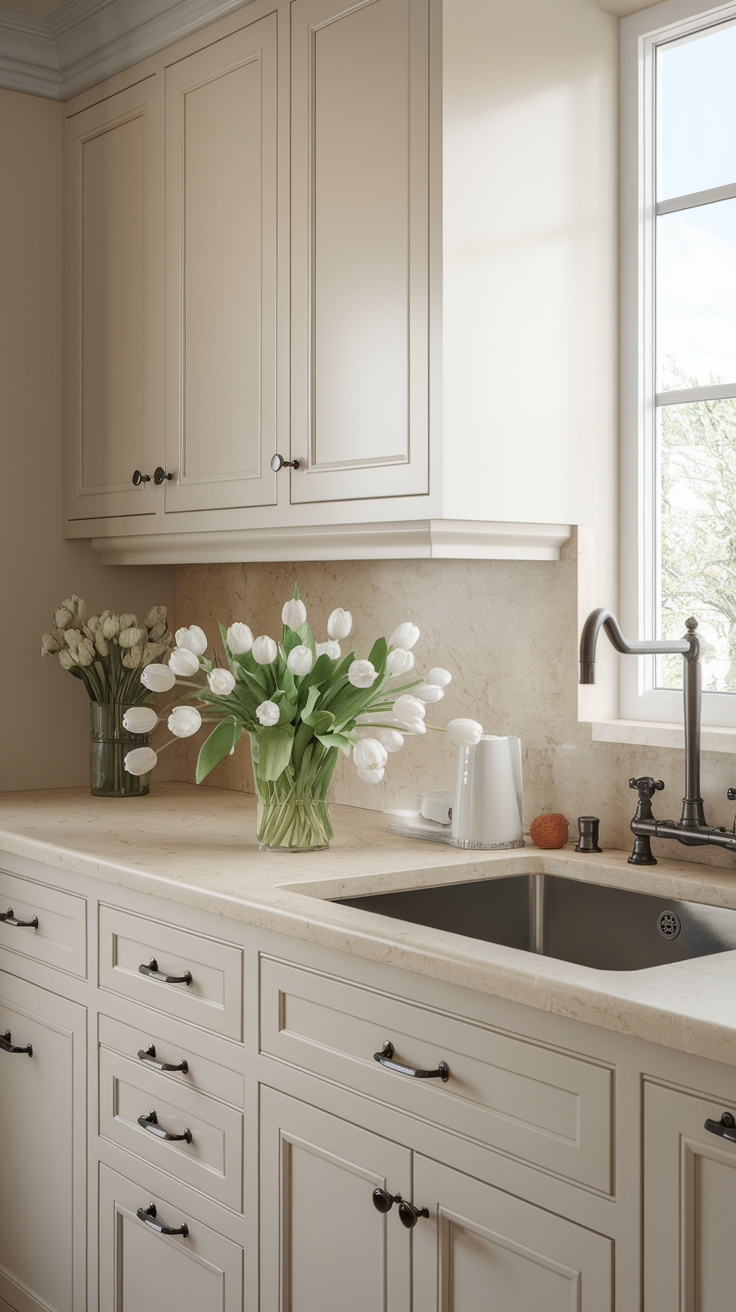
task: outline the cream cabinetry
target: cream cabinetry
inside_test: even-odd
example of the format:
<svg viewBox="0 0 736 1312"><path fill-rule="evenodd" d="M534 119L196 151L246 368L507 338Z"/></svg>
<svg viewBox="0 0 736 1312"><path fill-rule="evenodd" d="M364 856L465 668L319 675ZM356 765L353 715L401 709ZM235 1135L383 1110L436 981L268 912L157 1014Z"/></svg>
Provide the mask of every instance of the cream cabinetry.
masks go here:
<svg viewBox="0 0 736 1312"><path fill-rule="evenodd" d="M736 1202L736 1098L720 1099L666 1087L648 1081L645 1085L645 1155L644 1280L646 1312L731 1312L736 1284L736 1265L731 1224ZM719 1127L728 1130L725 1137L716 1132Z"/></svg>
<svg viewBox="0 0 736 1312"><path fill-rule="evenodd" d="M15 1312L86 1312L86 1222L85 1081L86 1015L83 1007L0 969L0 1118L2 1143L0 1173L0 1298Z"/></svg>
<svg viewBox="0 0 736 1312"><path fill-rule="evenodd" d="M345 6L330 0L254 0L249 4L67 105L69 370L67 535L89 537L105 563L442 556L556 559L569 525L488 523L482 490L450 500L448 488L462 486L480 454L457 441L443 452L441 412L441 123L438 0L364 0ZM270 462L277 455L289 463L275 473Z"/></svg>

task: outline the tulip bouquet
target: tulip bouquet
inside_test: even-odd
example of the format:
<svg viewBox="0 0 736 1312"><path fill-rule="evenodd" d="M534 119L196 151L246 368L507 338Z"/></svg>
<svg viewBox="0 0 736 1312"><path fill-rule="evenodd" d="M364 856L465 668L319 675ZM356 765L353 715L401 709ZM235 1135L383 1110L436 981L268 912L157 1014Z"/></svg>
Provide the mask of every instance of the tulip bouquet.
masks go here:
<svg viewBox="0 0 736 1312"><path fill-rule="evenodd" d="M204 720L217 722L199 752L196 777L199 784L235 746L244 728L250 736L258 809L258 838L262 848L302 850L327 846L333 833L326 798L339 753L351 755L361 780L374 784L382 782L389 755L401 749L406 737L426 733L426 707L441 700L452 676L443 668L434 668L423 678L411 678L420 630L410 622L401 623L389 639L378 637L366 660L343 652L340 644L352 633L352 615L337 607L327 622L327 641L317 642L307 620L307 612L296 588L294 598L283 605L281 642L266 635L255 637L247 624L220 625L224 663L209 648L208 638L199 626L179 629L168 666L151 664L139 676L145 688L164 692L178 685L192 689L187 698L199 705L173 705L168 722L174 740L196 732ZM446 727L454 742L478 741L483 728L474 721L456 720ZM144 747L127 755L126 768L131 772L151 770L158 754Z"/></svg>

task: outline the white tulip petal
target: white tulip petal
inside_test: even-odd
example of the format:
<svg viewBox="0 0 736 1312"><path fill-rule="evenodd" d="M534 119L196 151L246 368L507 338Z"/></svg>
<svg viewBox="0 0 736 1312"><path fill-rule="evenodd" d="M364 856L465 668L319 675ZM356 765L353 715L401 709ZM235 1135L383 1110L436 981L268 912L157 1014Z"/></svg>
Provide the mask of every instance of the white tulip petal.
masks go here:
<svg viewBox="0 0 736 1312"><path fill-rule="evenodd" d="M267 699L256 708L256 715L261 725L265 727L271 727L278 724L280 716L279 705Z"/></svg>
<svg viewBox="0 0 736 1312"><path fill-rule="evenodd" d="M250 651L253 645L253 635L248 625L240 622L236 622L229 627L227 631L227 643L230 651L233 655L244 654Z"/></svg>
<svg viewBox="0 0 736 1312"><path fill-rule="evenodd" d="M357 773L361 779L367 782L375 784L382 782L385 772L385 768L381 767L374 769L358 769Z"/></svg>
<svg viewBox="0 0 736 1312"><path fill-rule="evenodd" d="M300 677L307 675L311 671L313 663L313 657L311 649L305 645L298 645L291 650L287 659L287 665L289 669L295 676Z"/></svg>
<svg viewBox="0 0 736 1312"><path fill-rule="evenodd" d="M183 677L188 678L199 672L199 659L195 653L188 649L175 648L171 653L169 660L169 667L177 677Z"/></svg>
<svg viewBox="0 0 736 1312"><path fill-rule="evenodd" d="M404 649L399 647L389 652L386 663L386 668L389 673L395 676L402 675L409 672L414 666L415 660L413 652Z"/></svg>
<svg viewBox="0 0 736 1312"><path fill-rule="evenodd" d="M206 652L208 645L208 640L203 630L199 626L193 625L188 628L184 627L177 630L175 635L177 647L184 650L189 650L198 656L202 655Z"/></svg>
<svg viewBox="0 0 736 1312"><path fill-rule="evenodd" d="M218 668L214 668L208 676L208 683L211 691L216 694L222 696L228 696L233 690L235 686L235 678L229 670Z"/></svg>
<svg viewBox="0 0 736 1312"><path fill-rule="evenodd" d="M385 766L388 756L387 750L380 741L372 737L364 737L354 744L353 751L353 757L354 763L358 769L376 770Z"/></svg>
<svg viewBox="0 0 736 1312"><path fill-rule="evenodd" d="M341 608L336 608L331 614L327 623L327 630L329 638L336 640L342 640L348 637L352 631L353 621L351 613Z"/></svg>
<svg viewBox="0 0 736 1312"><path fill-rule="evenodd" d="M157 754L151 747L137 747L128 752L124 759L125 770L132 775L139 776L147 774L157 765Z"/></svg>
<svg viewBox="0 0 736 1312"><path fill-rule="evenodd" d="M123 718L123 727L129 732L139 734L146 734L152 732L158 722L159 717L151 707L129 707L125 712Z"/></svg>
<svg viewBox="0 0 736 1312"><path fill-rule="evenodd" d="M297 629L306 621L307 615L306 607L300 599L291 599L284 604L282 611L282 623L293 630Z"/></svg>
<svg viewBox="0 0 736 1312"><path fill-rule="evenodd" d="M435 703L441 700L444 696L444 690L436 685L424 683L414 688L414 693L415 697L424 703Z"/></svg>
<svg viewBox="0 0 736 1312"><path fill-rule="evenodd" d="M450 721L446 727L448 737L453 744L459 747L476 745L480 740L483 734L483 729L481 724L471 719L460 718Z"/></svg>
<svg viewBox="0 0 736 1312"><path fill-rule="evenodd" d="M168 728L176 737L183 738L191 736L200 729L202 722L201 714L196 708L187 706L174 707L168 719Z"/></svg>
<svg viewBox="0 0 736 1312"><path fill-rule="evenodd" d="M351 664L348 670L348 680L354 687L362 689L369 688L373 685L377 677L377 672L371 662L367 660L355 660Z"/></svg>
<svg viewBox="0 0 736 1312"><path fill-rule="evenodd" d="M393 708L393 713L398 720L424 718L427 712L423 701L409 694L403 694L396 699Z"/></svg>
<svg viewBox="0 0 736 1312"><path fill-rule="evenodd" d="M426 683L434 685L444 689L452 680L452 676L450 672L441 667L435 667L430 670L425 679Z"/></svg>
<svg viewBox="0 0 736 1312"><path fill-rule="evenodd" d="M263 635L256 638L253 643L252 654L257 663L264 666L272 664L276 659L278 652L277 645L273 639L268 636Z"/></svg>
<svg viewBox="0 0 736 1312"><path fill-rule="evenodd" d="M420 636L420 629L408 620L398 626L394 631L389 640L389 647L398 648L409 650L414 647Z"/></svg>
<svg viewBox="0 0 736 1312"><path fill-rule="evenodd" d="M340 658L342 653L339 643L334 640L329 640L323 643L316 643L316 654L317 658L323 655L327 655L332 661Z"/></svg>
<svg viewBox="0 0 736 1312"><path fill-rule="evenodd" d="M168 692L175 684L175 675L169 667L161 664L152 663L143 670L140 676L141 683L149 690L155 692Z"/></svg>

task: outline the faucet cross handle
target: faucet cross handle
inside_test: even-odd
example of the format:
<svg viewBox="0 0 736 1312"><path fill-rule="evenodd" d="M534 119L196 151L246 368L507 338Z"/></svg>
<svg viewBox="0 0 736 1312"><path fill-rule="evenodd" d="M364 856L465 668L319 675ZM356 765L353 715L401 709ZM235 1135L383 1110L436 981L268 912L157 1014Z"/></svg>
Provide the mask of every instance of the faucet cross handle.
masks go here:
<svg viewBox="0 0 736 1312"><path fill-rule="evenodd" d="M659 791L663 790L665 786L663 780L655 780L651 777L641 777L629 779L629 787L638 791L640 798L652 798L655 791Z"/></svg>
<svg viewBox="0 0 736 1312"><path fill-rule="evenodd" d="M736 800L736 788L728 788L727 793L727 797L730 802Z"/></svg>

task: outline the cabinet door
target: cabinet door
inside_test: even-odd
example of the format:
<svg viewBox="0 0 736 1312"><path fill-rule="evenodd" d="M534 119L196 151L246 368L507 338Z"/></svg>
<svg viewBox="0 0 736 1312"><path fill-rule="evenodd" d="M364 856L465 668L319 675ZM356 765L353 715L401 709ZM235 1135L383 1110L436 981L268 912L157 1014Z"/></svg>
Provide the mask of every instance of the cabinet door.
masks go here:
<svg viewBox="0 0 736 1312"><path fill-rule="evenodd" d="M0 972L0 1036L10 1030L13 1046L31 1045L32 1055L0 1050L0 1123L2 1130L0 1157L0 1306L4 1298L16 1312L36 1312L40 1308L62 1312L82 1312L87 1307L85 1273L86 1235L85 1173L86 1169L85 1009L21 979Z"/></svg>
<svg viewBox="0 0 736 1312"><path fill-rule="evenodd" d="M377 1186L410 1199L410 1150L268 1088L261 1089L261 1308L273 1312L405 1312L410 1306L410 1236L401 1224L395 1207L386 1215L373 1208L372 1193Z"/></svg>
<svg viewBox="0 0 736 1312"><path fill-rule="evenodd" d="M67 422L67 512L70 519L153 514L160 495L152 476L164 453L163 321L164 309L164 260L163 105L159 78L153 76L67 119L67 305L68 327ZM135 469L151 479L134 487L132 479Z"/></svg>
<svg viewBox="0 0 736 1312"><path fill-rule="evenodd" d="M727 1104L645 1082L644 1207L645 1312L733 1312L736 1286L736 1252L733 1241L733 1219L736 1214L736 1144L704 1129L706 1119L719 1122L724 1111L736 1115L736 1096Z"/></svg>
<svg viewBox="0 0 736 1312"><path fill-rule="evenodd" d="M99 1197L100 1251L100 1312L216 1312L242 1312L243 1284L243 1253L241 1248L158 1195L152 1200L149 1192L101 1164ZM148 1212L152 1205L156 1212L147 1218L170 1229L186 1228L186 1234L164 1235L138 1217L138 1209Z"/></svg>
<svg viewBox="0 0 736 1312"><path fill-rule="evenodd" d="M331 0L294 0L292 7L292 454L302 466L291 474L291 500L298 503L417 494L428 492L428 245L429 195L428 0L362 0L347 6Z"/></svg>
<svg viewBox="0 0 736 1312"><path fill-rule="evenodd" d="M276 502L276 477L269 465L275 450L276 346L276 13L271 15L166 68L167 265L167 471L174 475L166 485L166 512L266 505Z"/></svg>
<svg viewBox="0 0 736 1312"><path fill-rule="evenodd" d="M613 1307L612 1241L481 1182L416 1154L414 1161L414 1203L429 1208L429 1219L419 1219L414 1233L414 1308L435 1312L478 1312L482 1308L497 1308L506 1312L610 1312Z"/></svg>

